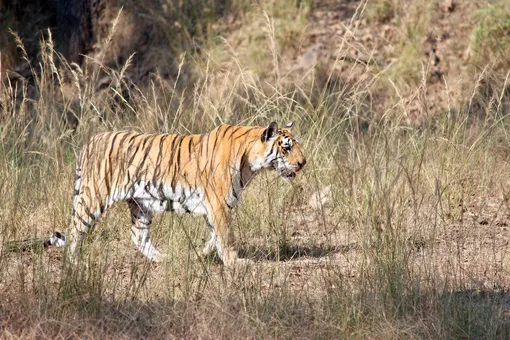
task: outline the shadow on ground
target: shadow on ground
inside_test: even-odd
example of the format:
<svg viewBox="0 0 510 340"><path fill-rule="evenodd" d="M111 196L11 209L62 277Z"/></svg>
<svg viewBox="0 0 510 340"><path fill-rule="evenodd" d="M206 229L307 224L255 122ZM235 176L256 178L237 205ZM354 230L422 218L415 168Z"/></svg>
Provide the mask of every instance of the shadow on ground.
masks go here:
<svg viewBox="0 0 510 340"><path fill-rule="evenodd" d="M296 260L300 258L320 258L329 256L338 253L345 253L358 248L357 244L353 243L345 245L328 246L322 245L299 245L287 243L277 247L245 245L238 249L238 255L242 258L248 258L254 260L261 260L285 262L286 261Z"/></svg>

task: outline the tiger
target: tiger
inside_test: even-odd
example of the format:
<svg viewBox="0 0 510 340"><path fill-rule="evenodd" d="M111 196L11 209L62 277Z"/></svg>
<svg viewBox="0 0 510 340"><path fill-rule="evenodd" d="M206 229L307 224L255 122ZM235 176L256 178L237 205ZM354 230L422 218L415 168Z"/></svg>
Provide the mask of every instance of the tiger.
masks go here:
<svg viewBox="0 0 510 340"><path fill-rule="evenodd" d="M149 237L153 214L169 211L179 214L189 213L205 217L210 236L201 253L206 257L216 252L222 263L228 267L240 260L234 248L235 240L231 224L231 211L240 198L241 194L257 173L263 170L276 170L280 177L289 182L299 173L307 162L302 151L292 132L294 121L279 129L277 122L272 122L266 127L252 126L222 125L205 134L186 135L172 134L149 134L133 131L106 132L94 136L82 149L77 161L72 215L67 234L68 259L74 264L78 262L85 236L94 226L97 220L116 202L127 201L131 216L131 238L137 250L152 262L160 262L169 256L158 251Z"/></svg>

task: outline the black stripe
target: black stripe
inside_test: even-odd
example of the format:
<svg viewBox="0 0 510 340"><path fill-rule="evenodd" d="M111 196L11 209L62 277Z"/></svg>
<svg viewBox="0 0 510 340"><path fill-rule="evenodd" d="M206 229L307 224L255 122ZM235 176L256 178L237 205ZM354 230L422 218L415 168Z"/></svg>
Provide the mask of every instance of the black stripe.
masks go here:
<svg viewBox="0 0 510 340"><path fill-rule="evenodd" d="M228 139L232 139L233 135L242 127L239 126L230 126L234 128L234 129L228 138ZM225 135L223 136L226 136L226 132Z"/></svg>
<svg viewBox="0 0 510 340"><path fill-rule="evenodd" d="M137 154L139 149L140 149L141 144L139 143L138 142L136 149L132 155L130 159L126 165L126 167L129 167L132 163ZM130 151L132 146L131 145L128 149L128 155Z"/></svg>
<svg viewBox="0 0 510 340"><path fill-rule="evenodd" d="M190 135L189 139L188 150L188 162L192 161L191 160L191 156L192 144L192 139L193 139Z"/></svg>
<svg viewBox="0 0 510 340"><path fill-rule="evenodd" d="M74 196L78 196L80 193L79 189L74 189Z"/></svg>
<svg viewBox="0 0 510 340"><path fill-rule="evenodd" d="M150 138L151 139L155 137L155 135L149 135L147 136L146 136L142 144L142 148L145 148L146 145Z"/></svg>
<svg viewBox="0 0 510 340"><path fill-rule="evenodd" d="M129 190L130 191L128 195L129 195L130 198L133 198L135 191L135 185L136 185L138 184L134 183Z"/></svg>
<svg viewBox="0 0 510 340"><path fill-rule="evenodd" d="M242 137L246 135L251 132L254 128L250 128L248 129L247 130L247 131L238 136L235 137L234 140L237 140Z"/></svg>
<svg viewBox="0 0 510 340"><path fill-rule="evenodd" d="M235 188L232 184L232 194L235 199L238 200L238 196L235 190Z"/></svg>
<svg viewBox="0 0 510 340"><path fill-rule="evenodd" d="M211 149L212 154L210 158L210 163L212 168L213 166L216 154L215 149L216 151L216 146L219 139L220 129L224 127L226 125L222 125L217 131L216 136L213 147L212 151ZM207 155L209 154L208 152Z"/></svg>
<svg viewBox="0 0 510 340"><path fill-rule="evenodd" d="M130 138L128 143L129 145L127 150L127 154L129 154L133 146L133 142L135 138L139 137L139 136L143 134L139 133L135 135Z"/></svg>
<svg viewBox="0 0 510 340"><path fill-rule="evenodd" d="M175 138L177 139L178 138L179 140L178 145L174 145L174 147L171 154L172 168L173 169L171 185L172 189L173 192L175 189L176 184L175 184L178 173L177 174L178 166L178 162L180 157L180 153L182 142L184 138L183 136L179 136ZM177 148L179 148L177 156L177 162L173 160L175 155L175 152Z"/></svg>
<svg viewBox="0 0 510 340"><path fill-rule="evenodd" d="M198 144L201 145L204 138L205 138L206 134L201 134L203 135L200 135L199 139Z"/></svg>
<svg viewBox="0 0 510 340"><path fill-rule="evenodd" d="M159 195L160 195L160 198L166 198L164 192L164 184L161 182L158 186L157 190Z"/></svg>
<svg viewBox="0 0 510 340"><path fill-rule="evenodd" d="M87 222L79 215L75 215L76 219L77 217L79 221L88 228L90 229L92 228L92 224L91 224Z"/></svg>
<svg viewBox="0 0 510 340"><path fill-rule="evenodd" d="M234 127L233 125L230 125L228 126L224 129L223 134L220 138L219 138L218 137L216 141L218 141L218 139L220 139L220 141L224 139L225 139L226 134L230 129ZM214 151L216 148L216 143L215 144L215 145L213 149Z"/></svg>
<svg viewBox="0 0 510 340"><path fill-rule="evenodd" d="M104 175L105 179L105 183L108 195L109 193L110 195L110 180L112 179L113 175L113 170L111 163L111 159L113 151L115 146L115 142L120 133L116 133L113 138L111 143L111 147L109 152L108 155L108 162L105 166L105 173ZM108 172L108 170L107 166L110 168Z"/></svg>
<svg viewBox="0 0 510 340"><path fill-rule="evenodd" d="M160 138L158 154L155 165L155 170L153 178L153 185L156 186L161 172L161 168L162 152L164 140L170 135L164 135L160 137Z"/></svg>
<svg viewBox="0 0 510 340"><path fill-rule="evenodd" d="M212 151L214 154L215 149L216 151L216 147L219 137L220 139L219 135L220 131L219 128L216 134L216 137L214 143Z"/></svg>
<svg viewBox="0 0 510 340"><path fill-rule="evenodd" d="M252 148L253 144L258 140L252 140L248 142L247 143L245 146L245 150L246 150L251 146Z"/></svg>
<svg viewBox="0 0 510 340"><path fill-rule="evenodd" d="M200 157L203 152L204 145L203 143L203 139L204 139L206 135L205 134L201 134L203 135L200 135L196 150L197 163L197 167L199 166L200 162Z"/></svg>
<svg viewBox="0 0 510 340"><path fill-rule="evenodd" d="M125 133L124 134L123 138L119 141L119 145L123 145L124 142L130 134L130 132L129 131L125 131L121 133Z"/></svg>
<svg viewBox="0 0 510 340"><path fill-rule="evenodd" d="M183 136L179 142L177 157L177 161L175 165L178 167L179 170L180 166L181 158L180 160L181 155L181 151L183 142L188 138Z"/></svg>
<svg viewBox="0 0 510 340"><path fill-rule="evenodd" d="M229 209L232 209L234 207L232 206L228 203L227 199L225 199L225 203Z"/></svg>
<svg viewBox="0 0 510 340"><path fill-rule="evenodd" d="M163 135L165 136L161 136L161 139L159 145L158 155L156 161L156 169L154 177L155 177L154 180L156 180L158 178L161 171L161 162L163 145L164 141L168 136L169 135Z"/></svg>
<svg viewBox="0 0 510 340"><path fill-rule="evenodd" d="M123 133L124 135L120 141L119 140L119 145L123 145L126 140L131 132L127 131L121 131L123 132L119 132L119 134Z"/></svg>
<svg viewBox="0 0 510 340"><path fill-rule="evenodd" d="M93 222L94 222L96 218L95 217L95 216L90 210L87 206L83 205L85 212L91 220Z"/></svg>
<svg viewBox="0 0 510 340"><path fill-rule="evenodd" d="M139 149L140 145L142 146L142 150L145 150L145 153L141 163L138 165L136 174L135 178L137 178L140 170L145 162L146 159L151 149L152 148L146 148L146 145L149 139L151 139L155 137L154 135L148 135L141 144L139 144L134 154L133 155L131 160L128 165L130 165L132 161L136 155Z"/></svg>
<svg viewBox="0 0 510 340"><path fill-rule="evenodd" d="M210 137L212 133L213 132L211 132L207 134L206 149L206 157L209 153L209 145Z"/></svg>
<svg viewBox="0 0 510 340"><path fill-rule="evenodd" d="M178 136L174 136L174 140L173 138L170 148L170 154L168 167L171 168L172 166L173 161L173 157L175 150L175 146L176 140L180 137Z"/></svg>
<svg viewBox="0 0 510 340"><path fill-rule="evenodd" d="M104 178L104 180L106 188L107 195L111 194L110 193L110 179L106 171Z"/></svg>
<svg viewBox="0 0 510 340"><path fill-rule="evenodd" d="M143 221L141 217L139 217L137 222L140 224L142 224L148 227L149 225L150 227L151 221L152 220ZM137 228L140 229L147 229L145 228Z"/></svg>
<svg viewBox="0 0 510 340"><path fill-rule="evenodd" d="M228 131L234 127L235 126L231 125L227 127L224 132L222 138L225 138Z"/></svg>
<svg viewBox="0 0 510 340"><path fill-rule="evenodd" d="M147 184L145 186L145 191L150 197L151 195L151 198L155 200L159 200L159 198L154 196L150 191L150 188L151 182L147 182Z"/></svg>
<svg viewBox="0 0 510 340"><path fill-rule="evenodd" d="M276 144L276 142L274 143L273 144L269 153L268 152L268 156L272 154Z"/></svg>
<svg viewBox="0 0 510 340"><path fill-rule="evenodd" d="M138 178L140 171L143 167L148 156L151 150L151 147L153 140L157 136L152 135L152 136L147 137L143 144L143 146L145 149L145 153L141 163L139 164L137 169L136 176L134 177ZM152 140L147 147L146 149L145 146L149 139L153 139Z"/></svg>
<svg viewBox="0 0 510 340"><path fill-rule="evenodd" d="M122 171L124 166L123 162L127 156L127 154L129 151L129 146L127 149L128 151L122 155L122 159L119 159L118 158L118 162L119 162L117 166L121 167ZM128 131L126 131L122 139L118 142L119 147L123 145L125 141L132 132ZM131 141L133 137L129 140ZM120 152L120 147L119 150ZM126 149L125 147L124 149ZM118 157L120 158L120 156Z"/></svg>

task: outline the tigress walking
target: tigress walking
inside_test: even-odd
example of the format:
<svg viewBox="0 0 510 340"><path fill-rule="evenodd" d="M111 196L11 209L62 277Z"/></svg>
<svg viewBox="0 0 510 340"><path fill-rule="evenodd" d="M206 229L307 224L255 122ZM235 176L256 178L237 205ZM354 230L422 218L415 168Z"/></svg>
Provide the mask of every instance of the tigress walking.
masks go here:
<svg viewBox="0 0 510 340"><path fill-rule="evenodd" d="M72 262L77 262L84 237L103 213L117 201L127 201L131 213L132 227L132 240L139 251L151 261L159 261L165 257L151 243L149 231L153 214L166 211L204 215L211 235L203 250L205 256L215 251L226 266L237 261L237 253L233 250L234 238L230 224L230 211L238 200L242 191L261 169L275 169L283 178L292 179L302 168L306 162L301 150L291 132L293 123L279 129L274 121L267 128L230 125L221 125L209 133L200 135L148 134L129 131L103 133L95 136L83 149L77 162L73 209L68 235L69 248L68 255Z"/></svg>

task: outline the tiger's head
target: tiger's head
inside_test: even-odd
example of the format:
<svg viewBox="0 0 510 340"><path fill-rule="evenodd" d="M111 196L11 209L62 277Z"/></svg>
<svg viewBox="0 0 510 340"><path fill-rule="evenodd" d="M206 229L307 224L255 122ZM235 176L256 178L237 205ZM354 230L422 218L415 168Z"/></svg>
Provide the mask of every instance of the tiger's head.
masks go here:
<svg viewBox="0 0 510 340"><path fill-rule="evenodd" d="M278 128L277 123L272 122L263 132L260 138L261 143L260 148L262 152L261 167L276 170L283 179L288 180L293 179L306 163L306 160L297 141L292 134L293 122L286 125L282 128Z"/></svg>

